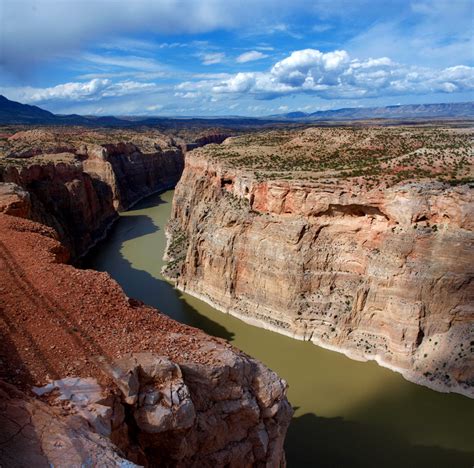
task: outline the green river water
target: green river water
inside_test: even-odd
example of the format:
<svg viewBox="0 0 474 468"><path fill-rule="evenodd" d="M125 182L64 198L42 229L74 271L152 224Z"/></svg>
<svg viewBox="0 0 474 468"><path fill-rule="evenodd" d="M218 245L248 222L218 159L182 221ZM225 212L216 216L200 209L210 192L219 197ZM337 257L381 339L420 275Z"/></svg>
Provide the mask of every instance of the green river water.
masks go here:
<svg viewBox="0 0 474 468"><path fill-rule="evenodd" d="M470 467L474 466L474 401L460 395L439 393L404 380L402 376L379 366L373 362L357 362L341 354L249 325L173 288L160 274L165 244L164 228L170 214L173 190L146 198L128 212L123 213L108 235L87 257L85 267L108 272L123 288L127 294L158 308L176 320L202 329L209 334L225 338L250 355L260 360L286 380L289 384L288 399L296 410L286 441L288 467Z"/></svg>

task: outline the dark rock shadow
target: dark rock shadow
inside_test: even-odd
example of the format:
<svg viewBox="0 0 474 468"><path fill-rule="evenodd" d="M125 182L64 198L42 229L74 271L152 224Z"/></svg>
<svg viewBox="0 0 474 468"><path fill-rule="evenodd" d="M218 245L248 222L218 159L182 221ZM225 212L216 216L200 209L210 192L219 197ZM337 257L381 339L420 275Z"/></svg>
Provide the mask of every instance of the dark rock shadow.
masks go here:
<svg viewBox="0 0 474 468"><path fill-rule="evenodd" d="M285 444L286 455L289 468L319 467L324 468L346 467L353 468L439 468L467 468L471 467L474 459L474 453L465 452L433 446L414 445L401 436L388 432L385 427L378 428L373 425L347 421L342 418L325 418L310 413L293 418L288 431ZM367 411L377 411L368 404Z"/></svg>
<svg viewBox="0 0 474 468"><path fill-rule="evenodd" d="M0 328L0 380L4 380L14 384L21 381L30 386L34 384L34 380L28 369L24 364L23 360L14 342L8 334L18 333L17 328L9 318L7 312L0 305L0 321L3 321L10 333L3 332ZM54 378L59 378L55 370L49 363L30 334L26 335L28 345L41 360L44 365L46 371Z"/></svg>

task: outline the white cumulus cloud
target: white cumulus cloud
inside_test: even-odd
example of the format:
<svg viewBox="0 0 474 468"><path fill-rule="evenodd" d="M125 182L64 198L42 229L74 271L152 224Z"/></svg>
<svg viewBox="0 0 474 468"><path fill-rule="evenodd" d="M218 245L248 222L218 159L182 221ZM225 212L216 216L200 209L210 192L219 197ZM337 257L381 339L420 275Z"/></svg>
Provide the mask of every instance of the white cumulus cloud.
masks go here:
<svg viewBox="0 0 474 468"><path fill-rule="evenodd" d="M156 85L153 83L146 83L131 81L112 82L110 79L100 79L96 78L86 82L71 82L45 88L21 87L17 88L3 89L2 91L12 99L16 99L22 102L29 103L38 103L54 101L91 101L98 100L109 97L119 97L128 95L139 94L156 90Z"/></svg>
<svg viewBox="0 0 474 468"><path fill-rule="evenodd" d="M270 99L286 95L301 93L311 93L327 99L375 97L389 95L466 92L474 90L474 68L462 65L441 69L436 69L404 65L393 61L389 57L373 58L362 60L350 57L346 50L338 50L324 53L315 49L305 49L292 52L289 56L274 64L268 72L241 72L223 80L201 82L200 89L205 88L206 92L237 94L249 94L262 99ZM187 85L197 89L196 81Z"/></svg>

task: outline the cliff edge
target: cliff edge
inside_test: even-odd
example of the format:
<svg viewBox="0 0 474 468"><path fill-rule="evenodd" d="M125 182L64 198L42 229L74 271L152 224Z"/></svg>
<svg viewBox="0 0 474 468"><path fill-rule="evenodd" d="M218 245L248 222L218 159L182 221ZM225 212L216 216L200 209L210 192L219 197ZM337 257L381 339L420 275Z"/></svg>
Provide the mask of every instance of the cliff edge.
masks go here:
<svg viewBox="0 0 474 468"><path fill-rule="evenodd" d="M78 258L105 235L109 226L117 217L119 211L126 209L144 197L158 191L174 187L181 175L184 165L183 143L153 130L138 132L119 130L102 131L77 128L70 129L58 128L48 128L16 132L0 141L0 182L17 184L29 193L32 207L31 218L56 230L74 258Z"/></svg>

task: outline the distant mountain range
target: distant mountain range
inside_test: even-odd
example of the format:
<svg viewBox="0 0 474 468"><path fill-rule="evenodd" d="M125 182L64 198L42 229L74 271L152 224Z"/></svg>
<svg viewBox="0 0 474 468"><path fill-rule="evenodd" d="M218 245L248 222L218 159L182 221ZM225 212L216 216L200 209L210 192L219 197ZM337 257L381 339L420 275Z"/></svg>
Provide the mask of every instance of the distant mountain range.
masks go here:
<svg viewBox="0 0 474 468"><path fill-rule="evenodd" d="M474 102L438 104L407 105L367 108L349 108L316 112L312 113L296 112L275 115L259 118L233 116L227 117L212 117L208 118L198 117L175 118L169 117L122 117L106 116L100 117L75 115L77 114L63 115L54 114L39 107L12 101L0 95L0 124L69 125L102 126L120 127L143 126L183 127L187 125L208 126L213 125L235 127L254 126L285 122L304 123L323 121L341 121L379 119L407 119L474 118Z"/></svg>
<svg viewBox="0 0 474 468"><path fill-rule="evenodd" d="M20 103L12 101L1 95L0 96L0 125L11 125L15 124L26 125L75 125L101 127L99 126L122 127L151 126L159 126L168 128L177 127L183 127L191 125L198 126L239 126L243 127L248 126L261 125L267 123L267 119L261 119L242 117L220 117L200 118L186 117L188 118L156 117L124 117L104 116L100 117L92 116L83 116L75 114L65 115L54 114L39 107Z"/></svg>
<svg viewBox="0 0 474 468"><path fill-rule="evenodd" d="M422 104L364 108L344 108L335 110L319 111L313 113L293 112L285 114L268 116L274 118L286 120L308 121L325 120L355 120L378 119L397 119L436 118L470 118L474 117L474 102L466 102L462 103Z"/></svg>
<svg viewBox="0 0 474 468"><path fill-rule="evenodd" d="M54 114L39 107L12 101L1 95L0 96L0 124L50 124L79 125L91 123L91 119L78 115L68 115L64 116ZM111 119L115 122L119 123L120 119L105 117L106 120Z"/></svg>

